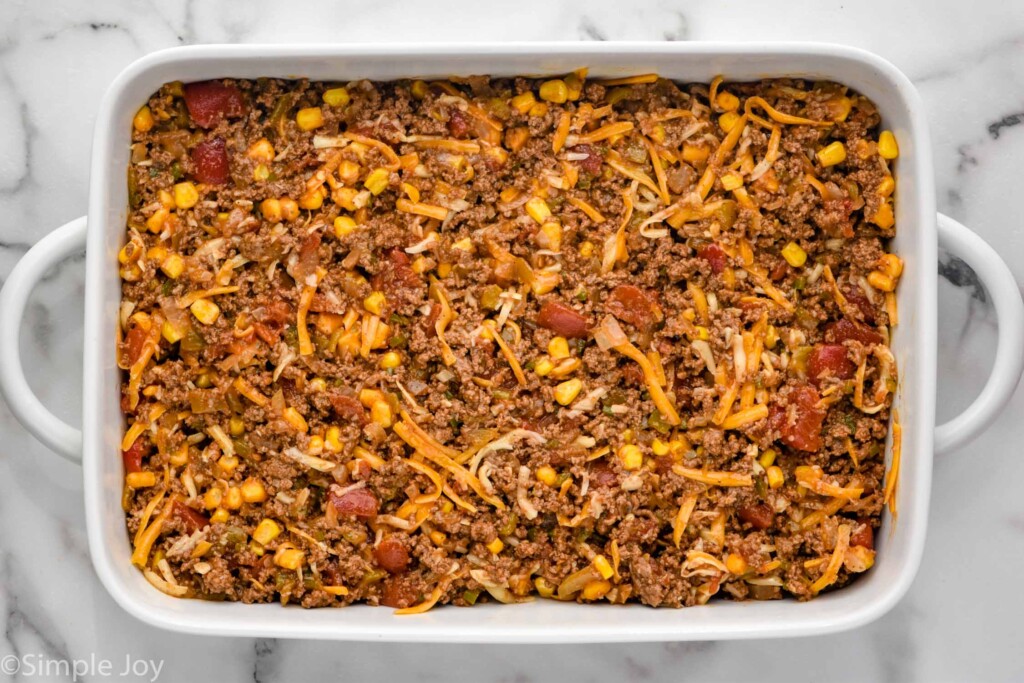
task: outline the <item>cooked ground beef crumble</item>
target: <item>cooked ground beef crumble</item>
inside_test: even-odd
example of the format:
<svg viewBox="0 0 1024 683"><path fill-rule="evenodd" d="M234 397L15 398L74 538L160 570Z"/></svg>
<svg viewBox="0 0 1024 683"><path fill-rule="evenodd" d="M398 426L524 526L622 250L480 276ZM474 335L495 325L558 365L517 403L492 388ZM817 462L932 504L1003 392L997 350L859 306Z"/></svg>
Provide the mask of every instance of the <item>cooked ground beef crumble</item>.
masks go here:
<svg viewBox="0 0 1024 683"><path fill-rule="evenodd" d="M704 603L716 595L737 599L807 598L844 584L874 564L874 534L895 480L885 481L884 449L896 373L888 347L902 262L883 248L894 233L891 162L898 150L870 100L837 84L788 80L684 85L650 75L604 82L578 72L556 80L469 78L427 83L421 81L329 83L267 79L168 83L134 117L126 245L119 255L123 292L118 360L123 370L125 507L135 562L157 588L176 596L320 607L362 602L413 609L540 597L677 607Z"/></svg>

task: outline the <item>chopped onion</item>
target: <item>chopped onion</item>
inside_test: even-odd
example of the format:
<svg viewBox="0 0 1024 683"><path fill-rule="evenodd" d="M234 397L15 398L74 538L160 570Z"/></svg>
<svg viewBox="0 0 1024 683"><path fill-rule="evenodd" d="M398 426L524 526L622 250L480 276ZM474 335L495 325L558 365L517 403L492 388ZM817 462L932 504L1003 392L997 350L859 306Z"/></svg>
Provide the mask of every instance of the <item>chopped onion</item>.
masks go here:
<svg viewBox="0 0 1024 683"><path fill-rule="evenodd" d="M291 447L282 452L283 455L309 468L322 472L330 472L335 468L336 463L303 453L297 447Z"/></svg>
<svg viewBox="0 0 1024 683"><path fill-rule="evenodd" d="M618 322L614 317L609 315L604 318L600 325L594 332L594 338L596 342L601 350L606 350L628 343L628 339Z"/></svg>
<svg viewBox="0 0 1024 683"><path fill-rule="evenodd" d="M534 520L538 515L538 511L526 497L526 492L530 479L530 469L525 466L521 466L518 473L517 492L517 502L528 520Z"/></svg>

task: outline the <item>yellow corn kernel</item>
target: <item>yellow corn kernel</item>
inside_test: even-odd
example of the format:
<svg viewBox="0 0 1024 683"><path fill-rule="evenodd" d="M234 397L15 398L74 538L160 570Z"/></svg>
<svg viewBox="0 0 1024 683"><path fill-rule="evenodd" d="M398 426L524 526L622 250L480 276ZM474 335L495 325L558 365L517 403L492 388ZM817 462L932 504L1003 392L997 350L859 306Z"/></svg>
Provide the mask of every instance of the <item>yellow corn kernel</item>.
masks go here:
<svg viewBox="0 0 1024 683"><path fill-rule="evenodd" d="M663 456L668 454L670 449L668 444L656 438L652 443L652 449L653 453L657 456Z"/></svg>
<svg viewBox="0 0 1024 683"><path fill-rule="evenodd" d="M739 98L731 93L723 91L718 94L716 101L718 106L725 111L734 111L738 109L740 103Z"/></svg>
<svg viewBox="0 0 1024 683"><path fill-rule="evenodd" d="M210 300L200 299L192 303L190 310L195 317L202 323L206 325L211 325L216 321L220 314L220 310L218 306Z"/></svg>
<svg viewBox="0 0 1024 683"><path fill-rule="evenodd" d="M559 252L561 248L562 236L562 226L556 221L547 221L542 225L540 230L537 235L537 242L540 247L554 252Z"/></svg>
<svg viewBox="0 0 1024 683"><path fill-rule="evenodd" d="M372 421L384 428L389 428L392 424L392 411L390 405L385 401L376 401L371 407L371 417Z"/></svg>
<svg viewBox="0 0 1024 683"><path fill-rule="evenodd" d="M894 279L899 278L903 270L903 262L896 254L887 253L880 257L879 262L879 269L888 276Z"/></svg>
<svg viewBox="0 0 1024 683"><path fill-rule="evenodd" d="M741 116L736 113L731 111L727 111L719 117L718 122L722 131L728 133L739 120ZM684 159L685 157L685 151L684 153Z"/></svg>
<svg viewBox="0 0 1024 683"><path fill-rule="evenodd" d="M325 437L325 447L327 451L335 453L342 451L342 444L340 438L340 428L336 426L328 427Z"/></svg>
<svg viewBox="0 0 1024 683"><path fill-rule="evenodd" d="M217 508L210 518L211 523L226 523L230 518L230 513L226 509L222 508Z"/></svg>
<svg viewBox="0 0 1024 683"><path fill-rule="evenodd" d="M439 278L446 278L450 274L452 269L452 265L448 263L440 263L437 267L437 274Z"/></svg>
<svg viewBox="0 0 1024 683"><path fill-rule="evenodd" d="M382 291L374 291L365 298L363 303L366 310L378 316L382 315L383 309L386 302L386 298Z"/></svg>
<svg viewBox="0 0 1024 683"><path fill-rule="evenodd" d="M282 221L282 211L281 202L275 198L269 198L262 201L260 205L260 209L262 214L265 219L271 222L276 223Z"/></svg>
<svg viewBox="0 0 1024 683"><path fill-rule="evenodd" d="M279 536L282 530L279 524L275 521L269 518L264 518L257 526L253 532L252 536L255 541L265 546Z"/></svg>
<svg viewBox="0 0 1024 683"><path fill-rule="evenodd" d="M443 545L447 537L445 533L435 530L429 532L429 536L432 542L439 546Z"/></svg>
<svg viewBox="0 0 1024 683"><path fill-rule="evenodd" d="M151 215L146 221L146 226L151 232L158 233L163 229L164 224L170 216L170 211L166 208L160 208Z"/></svg>
<svg viewBox="0 0 1024 683"><path fill-rule="evenodd" d="M592 565L599 573L603 579L610 579L614 574L614 570L606 558L602 555L596 555L592 561Z"/></svg>
<svg viewBox="0 0 1024 683"><path fill-rule="evenodd" d="M584 587L581 594L584 600L596 600L602 598L611 590L612 584L606 580L594 580L587 583Z"/></svg>
<svg viewBox="0 0 1024 683"><path fill-rule="evenodd" d="M889 197L895 191L895 179L890 175L888 175L880 182L878 187L877 192L882 198Z"/></svg>
<svg viewBox="0 0 1024 683"><path fill-rule="evenodd" d="M146 471L142 472L131 472L126 475L126 483L128 487L135 489L151 487L156 484L156 476L154 472Z"/></svg>
<svg viewBox="0 0 1024 683"><path fill-rule="evenodd" d="M433 260L423 256L417 256L415 260L411 263L411 268L415 273L420 274L426 273L434 267L435 263Z"/></svg>
<svg viewBox="0 0 1024 683"><path fill-rule="evenodd" d="M559 360L564 358L568 358L570 354L567 339L561 336L557 336L552 338L547 347L548 352L553 359Z"/></svg>
<svg viewBox="0 0 1024 683"><path fill-rule="evenodd" d="M268 498L264 484L260 480L252 478L248 478L241 484L240 489L243 501L250 503L256 503L263 502Z"/></svg>
<svg viewBox="0 0 1024 683"><path fill-rule="evenodd" d="M883 130L879 136L878 145L878 152L881 157L888 160L896 159L899 153L897 141L893 133L888 130Z"/></svg>
<svg viewBox="0 0 1024 683"><path fill-rule="evenodd" d="M361 172L361 168L358 163L347 159L341 161L338 167L337 174L344 184L354 184L358 179Z"/></svg>
<svg viewBox="0 0 1024 683"><path fill-rule="evenodd" d="M626 470L633 471L640 469L643 463L643 455L640 448L634 444L626 444L619 449L618 456L621 459L623 466Z"/></svg>
<svg viewBox="0 0 1024 683"><path fill-rule="evenodd" d="M193 207L198 202L199 196L198 192L194 184L188 180L174 185L174 196L175 204L178 209L187 209Z"/></svg>
<svg viewBox="0 0 1024 683"><path fill-rule="evenodd" d="M503 541L499 538L496 538L485 546L492 554L496 555L500 553L504 547Z"/></svg>
<svg viewBox="0 0 1024 683"><path fill-rule="evenodd" d="M774 325L769 324L765 334L765 346L770 349L775 347L779 339L778 332Z"/></svg>
<svg viewBox="0 0 1024 683"><path fill-rule="evenodd" d="M846 120L852 108L852 100L848 97L844 96L831 100L827 103L831 116L831 120L837 122L842 122Z"/></svg>
<svg viewBox="0 0 1024 683"><path fill-rule="evenodd" d="M871 271L867 277L867 282L874 288L884 292L892 292L895 288L895 280L888 275L879 271Z"/></svg>
<svg viewBox="0 0 1024 683"><path fill-rule="evenodd" d="M807 259L807 254L803 248L796 243L791 241L780 252L789 265L795 268L803 266Z"/></svg>
<svg viewBox="0 0 1024 683"><path fill-rule="evenodd" d="M882 202L873 218L871 219L874 224L884 229L891 228L895 221L892 204L889 202Z"/></svg>
<svg viewBox="0 0 1024 683"><path fill-rule="evenodd" d="M567 358L559 361L548 374L552 379L560 379L568 376L581 367L582 361L578 358Z"/></svg>
<svg viewBox="0 0 1024 683"><path fill-rule="evenodd" d="M582 381L578 379L571 379L558 384L555 389L554 395L557 402L563 406L567 406L573 402L579 394L582 388Z"/></svg>
<svg viewBox="0 0 1024 683"><path fill-rule="evenodd" d="M572 101L578 100L582 93L584 83L582 77L586 75L584 71L583 75L574 72L566 76L564 80L568 91L568 99Z"/></svg>
<svg viewBox="0 0 1024 683"><path fill-rule="evenodd" d="M749 566L745 559L740 555L736 553L731 553L726 557L725 564L729 572L735 575L741 575L747 572L749 568Z"/></svg>
<svg viewBox="0 0 1024 683"><path fill-rule="evenodd" d="M359 396L359 400L365 407L370 408L375 403L385 400L383 395L379 390L365 388L360 391Z"/></svg>
<svg viewBox="0 0 1024 683"><path fill-rule="evenodd" d="M161 271L171 279L176 279L181 275L184 269L184 261L180 255L175 253L169 255L163 261L160 266Z"/></svg>
<svg viewBox="0 0 1024 683"><path fill-rule="evenodd" d="M784 476L780 467L773 465L766 468L766 473L768 485L772 489L778 489L784 484Z"/></svg>
<svg viewBox="0 0 1024 683"><path fill-rule="evenodd" d="M241 418L236 416L229 419L229 431L232 436L241 436L245 431L245 427L244 420Z"/></svg>
<svg viewBox="0 0 1024 683"><path fill-rule="evenodd" d="M388 187L389 173L386 169L378 168L369 173L364 182L364 186L375 196L380 194Z"/></svg>
<svg viewBox="0 0 1024 683"><path fill-rule="evenodd" d="M309 381L309 386L312 391L319 392L324 391L327 387L326 380L321 377L316 377Z"/></svg>
<svg viewBox="0 0 1024 683"><path fill-rule="evenodd" d="M538 594L545 598L551 598L553 595L556 587L553 585L543 577L538 576L534 578L534 585L538 592Z"/></svg>
<svg viewBox="0 0 1024 683"><path fill-rule="evenodd" d="M275 156L275 150L272 144L267 138L261 138L250 145L247 151L247 156L258 161L269 162L273 160Z"/></svg>
<svg viewBox="0 0 1024 683"><path fill-rule="evenodd" d="M305 131L311 131L323 125L324 121L321 108L317 107L301 108L296 115L296 122L301 129Z"/></svg>
<svg viewBox="0 0 1024 683"><path fill-rule="evenodd" d="M542 102L537 102L530 108L529 112L529 116L534 117L541 117L547 114L549 107L548 103Z"/></svg>
<svg viewBox="0 0 1024 683"><path fill-rule="evenodd" d="M330 89L324 92L322 98L327 105L334 107L342 107L348 104L350 100L349 93L345 87L339 87Z"/></svg>
<svg viewBox="0 0 1024 683"><path fill-rule="evenodd" d="M534 197L527 201L525 207L527 212L538 224L542 224L552 215L549 207L545 200L539 197Z"/></svg>
<svg viewBox="0 0 1024 683"><path fill-rule="evenodd" d="M554 364L549 358L542 358L536 362L534 366L534 370L537 375L543 377L549 375L554 368Z"/></svg>
<svg viewBox="0 0 1024 683"><path fill-rule="evenodd" d="M695 165L702 165L707 159L711 150L706 146L701 146L689 144L684 144L682 156L685 162Z"/></svg>
<svg viewBox="0 0 1024 683"><path fill-rule="evenodd" d="M550 466L545 465L538 468L536 472L536 478L543 483L549 486L552 486L556 485L558 478L556 471Z"/></svg>
<svg viewBox="0 0 1024 683"><path fill-rule="evenodd" d="M358 226L352 217L348 216L337 216L334 221L334 230L336 237L341 238L355 231Z"/></svg>
<svg viewBox="0 0 1024 683"><path fill-rule="evenodd" d="M146 253L146 258L153 261L162 262L167 257L168 253L166 248L160 246L156 246L149 249Z"/></svg>
<svg viewBox="0 0 1024 683"><path fill-rule="evenodd" d="M218 471L224 478L229 478L233 475L239 464L239 459L235 456L224 455L218 460L217 465Z"/></svg>
<svg viewBox="0 0 1024 683"><path fill-rule="evenodd" d="M218 488L211 488L203 494L203 501L204 507L209 510L219 507L223 498L223 492Z"/></svg>
<svg viewBox="0 0 1024 683"><path fill-rule="evenodd" d="M828 167L844 162L847 156L845 147L841 141L834 141L816 153L818 159L822 166Z"/></svg>
<svg viewBox="0 0 1024 683"><path fill-rule="evenodd" d="M516 199L521 194L520 190L514 187L507 187L499 193L499 198L504 203L509 203Z"/></svg>
<svg viewBox="0 0 1024 683"><path fill-rule="evenodd" d="M253 179L258 182L266 181L270 176L270 169L266 164L260 163L255 168L253 172Z"/></svg>
<svg viewBox="0 0 1024 683"><path fill-rule="evenodd" d="M412 95L417 99L422 99L429 93L429 86L424 80L417 80L412 83L410 90Z"/></svg>
<svg viewBox="0 0 1024 683"><path fill-rule="evenodd" d="M315 190L305 193L299 198L298 205L302 208L308 210L317 210L322 207L325 195L323 187Z"/></svg>
<svg viewBox="0 0 1024 683"><path fill-rule="evenodd" d="M403 362L399 353L393 351L389 351L382 356L379 364L382 369L391 369L399 367Z"/></svg>
<svg viewBox="0 0 1024 683"><path fill-rule="evenodd" d="M532 91L527 91L512 98L510 102L511 106L521 114L526 115L536 102L536 99Z"/></svg>
<svg viewBox="0 0 1024 683"><path fill-rule="evenodd" d="M292 570L296 570L300 568L304 562L305 558L304 552L294 548L281 548L274 554L274 563L281 568Z"/></svg>
<svg viewBox="0 0 1024 683"><path fill-rule="evenodd" d="M145 133L151 130L155 124L155 121L149 106L144 106L139 109L133 118L133 126L138 132Z"/></svg>
<svg viewBox="0 0 1024 683"><path fill-rule="evenodd" d="M223 506L229 510L236 510L240 508L243 501L240 489L233 486L228 488L224 495Z"/></svg>
<svg viewBox="0 0 1024 683"><path fill-rule="evenodd" d="M166 190L162 189L158 191L158 198L161 206L169 210L173 210L176 205L172 193Z"/></svg>
<svg viewBox="0 0 1024 683"><path fill-rule="evenodd" d="M322 437L318 435L314 435L310 437L307 452L312 455L316 456L322 454L324 447L324 441Z"/></svg>
<svg viewBox="0 0 1024 683"><path fill-rule="evenodd" d="M705 341L709 340L709 332L707 328L703 326L695 326L696 339Z"/></svg>
<svg viewBox="0 0 1024 683"><path fill-rule="evenodd" d="M452 248L467 252L472 252L474 248L473 245L472 238L466 237L452 244Z"/></svg>
<svg viewBox="0 0 1024 683"><path fill-rule="evenodd" d="M743 186L743 179L741 175L735 172L730 171L722 176L720 180L724 189L728 191L734 190Z"/></svg>
<svg viewBox="0 0 1024 683"><path fill-rule="evenodd" d="M444 514L450 514L454 509L454 504L449 500L445 500L443 504L441 509Z"/></svg>
<svg viewBox="0 0 1024 683"><path fill-rule="evenodd" d="M308 429L308 424L305 419L297 409L291 406L285 408L282 415L287 422L295 429L300 432L305 433Z"/></svg>
<svg viewBox="0 0 1024 683"><path fill-rule="evenodd" d="M773 449L769 448L762 453L758 460L761 466L765 468L772 466L778 453Z"/></svg>
<svg viewBox="0 0 1024 683"><path fill-rule="evenodd" d="M264 550L263 546L258 543L254 541L249 544L250 551L256 556L261 558L264 554Z"/></svg>
<svg viewBox="0 0 1024 683"><path fill-rule="evenodd" d="M579 252L581 257L588 258L593 255L594 251L594 244L589 241L584 241L580 246Z"/></svg>
<svg viewBox="0 0 1024 683"><path fill-rule="evenodd" d="M183 336L183 332L174 327L169 321L164 321L161 328L161 333L163 337L168 343L173 344L181 340Z"/></svg>
<svg viewBox="0 0 1024 683"><path fill-rule="evenodd" d="M634 432L631 428L627 428L621 432L621 436L623 440L627 443L632 443L634 438Z"/></svg>
<svg viewBox="0 0 1024 683"><path fill-rule="evenodd" d="M563 80L555 79L542 83L539 89L539 95L542 100L558 104L562 104L568 100L569 92L566 84Z"/></svg>

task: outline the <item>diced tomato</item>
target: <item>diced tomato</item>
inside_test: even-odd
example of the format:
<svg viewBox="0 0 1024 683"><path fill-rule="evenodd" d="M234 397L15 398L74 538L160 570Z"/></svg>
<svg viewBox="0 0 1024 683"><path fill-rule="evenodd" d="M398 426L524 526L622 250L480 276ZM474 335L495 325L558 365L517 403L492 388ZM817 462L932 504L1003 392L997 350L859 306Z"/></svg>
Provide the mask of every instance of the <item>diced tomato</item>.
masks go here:
<svg viewBox="0 0 1024 683"><path fill-rule="evenodd" d="M420 276L412 270L410 258L401 248L393 248L386 253L386 260L380 266L380 270L371 278L371 286L376 290L382 291L386 294L394 294L403 289L419 288L423 286L423 282Z"/></svg>
<svg viewBox="0 0 1024 683"><path fill-rule="evenodd" d="M230 176L230 169L225 141L218 137L199 142L191 151L191 157L195 167L195 178L204 184L223 184L227 182Z"/></svg>
<svg viewBox="0 0 1024 683"><path fill-rule="evenodd" d="M603 161L603 159L599 151L591 145L586 144L582 144L570 148L569 151L576 154L586 154L587 158L577 161L582 170L591 175L596 175L600 173Z"/></svg>
<svg viewBox="0 0 1024 683"><path fill-rule="evenodd" d="M881 335L872 328L844 318L826 326L824 334L827 342L836 344L840 344L848 340L854 340L866 345L882 343L883 339Z"/></svg>
<svg viewBox="0 0 1024 683"><path fill-rule="evenodd" d="M849 360L846 347L840 344L821 344L814 347L808 359L807 367L810 382L819 388L825 377L832 377L845 380L852 378L856 370L854 363Z"/></svg>
<svg viewBox="0 0 1024 683"><path fill-rule="evenodd" d="M567 338L584 338L589 334L590 323L585 317L568 306L558 301L550 299L542 305L538 315L537 324L544 328L549 329Z"/></svg>
<svg viewBox="0 0 1024 683"><path fill-rule="evenodd" d="M821 428L827 413L826 408L819 406L820 396L813 386L806 384L798 387L789 393L788 404L784 407L774 403L770 410L769 425L780 432L782 442L801 451L817 452L822 446Z"/></svg>
<svg viewBox="0 0 1024 683"><path fill-rule="evenodd" d="M382 605L394 608L404 608L409 607L415 604L420 596L420 592L413 581L408 577L401 578L390 578L384 582L382 596L380 601Z"/></svg>
<svg viewBox="0 0 1024 683"><path fill-rule="evenodd" d="M193 533L204 528L210 524L210 520L203 514L193 509L180 501L176 500L173 505L172 514L177 518L182 521L185 526L188 533Z"/></svg>
<svg viewBox="0 0 1024 683"><path fill-rule="evenodd" d="M870 324L874 324L876 318L875 307L860 288L851 286L844 289L843 293L849 304L855 307L861 314L866 322Z"/></svg>
<svg viewBox="0 0 1024 683"><path fill-rule="evenodd" d="M329 390L327 396L335 413L341 418L351 421L355 421L360 424L365 424L366 420L365 410L362 404L355 397L344 394L337 390Z"/></svg>
<svg viewBox="0 0 1024 683"><path fill-rule="evenodd" d="M452 137L460 139L466 137L470 128L470 119L460 110L456 108L451 111L447 125Z"/></svg>
<svg viewBox="0 0 1024 683"><path fill-rule="evenodd" d="M245 113L245 102L241 92L235 85L226 84L220 81L212 80L207 81L191 83L184 86L184 99L191 118L198 126L209 129L215 126L221 118L239 118Z"/></svg>
<svg viewBox="0 0 1024 683"><path fill-rule="evenodd" d="M773 282L777 282L783 279L789 270L789 267L786 261L780 260L770 272L769 277Z"/></svg>
<svg viewBox="0 0 1024 683"><path fill-rule="evenodd" d="M132 325L125 337L123 345L123 352L125 356L126 363L129 367L135 364L141 356L146 342L150 333L139 325Z"/></svg>
<svg viewBox="0 0 1024 683"><path fill-rule="evenodd" d="M749 524L756 529L761 530L767 529L771 527L774 519L774 512L769 506L763 503L744 506L737 509L737 515L745 522Z"/></svg>
<svg viewBox="0 0 1024 683"><path fill-rule="evenodd" d="M698 248L698 256L708 262L714 274L719 274L728 266L729 258L728 254L716 243L709 243Z"/></svg>
<svg viewBox="0 0 1024 683"><path fill-rule="evenodd" d="M854 530L850 538L850 546L858 546L873 550L874 548L874 534L871 525L862 521Z"/></svg>
<svg viewBox="0 0 1024 683"><path fill-rule="evenodd" d="M328 494L328 500L340 515L350 515L361 518L372 518L376 516L379 508L379 501L373 492L365 488L355 489L340 495L336 494L336 490L332 487Z"/></svg>
<svg viewBox="0 0 1024 683"><path fill-rule="evenodd" d="M142 438L137 438L133 444L127 450L122 451L122 455L124 467L126 473L134 473L142 471L142 460L147 453L147 449Z"/></svg>
<svg viewBox="0 0 1024 683"><path fill-rule="evenodd" d="M598 461L590 465L589 470L590 481L593 486L604 488L615 486L618 484L618 476L614 469L606 463L601 461Z"/></svg>
<svg viewBox="0 0 1024 683"><path fill-rule="evenodd" d="M374 550L374 556L378 564L384 569L392 574L398 574L404 572L407 568L410 561L409 554L403 543L394 536L384 538Z"/></svg>
<svg viewBox="0 0 1024 683"><path fill-rule="evenodd" d="M322 233L318 231L314 231L304 238L299 248L297 261L294 272L297 281L304 283L309 275L314 275L319 264L319 249L322 237Z"/></svg>
<svg viewBox="0 0 1024 683"><path fill-rule="evenodd" d="M662 313L656 297L653 293L647 292L633 285L619 285L613 289L606 303L607 310L617 318L642 328L649 327L662 318Z"/></svg>
<svg viewBox="0 0 1024 683"><path fill-rule="evenodd" d="M262 321L280 325L293 320L294 316L291 305L284 301L278 300L267 304L264 308L264 313L261 317Z"/></svg>

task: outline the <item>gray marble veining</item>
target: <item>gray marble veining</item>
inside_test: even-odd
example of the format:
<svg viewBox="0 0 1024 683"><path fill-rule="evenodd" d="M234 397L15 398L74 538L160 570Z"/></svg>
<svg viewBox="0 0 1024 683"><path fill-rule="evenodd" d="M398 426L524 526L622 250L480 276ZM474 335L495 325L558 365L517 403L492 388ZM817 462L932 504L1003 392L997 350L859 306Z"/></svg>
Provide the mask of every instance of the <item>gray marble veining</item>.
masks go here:
<svg viewBox="0 0 1024 683"><path fill-rule="evenodd" d="M782 39L835 41L868 48L892 60L915 81L927 105L934 142L940 209L967 223L1010 259L1018 281L1024 281L1024 212L1016 208L1024 137L1024 4L992 0L898 3L882 1L753 4L734 0L661 0L629 4L607 0L521 0L514 4L456 0L416 3L311 0L305 3L102 0L0 0L0 278L4 278L31 243L85 210L92 123L101 93L121 68L148 51L181 44L209 42L527 40L745 40ZM936 461L931 525L923 566L909 594L893 611L875 623L846 634L801 640L548 647L387 645L190 637L156 631L122 612L100 586L88 561L79 470L55 457L25 433L0 403L0 657L33 655L68 661L98 657L111 660L117 675L127 660L165 659L160 681L428 680L890 680L895 681L1024 680L1024 657L1018 623L1024 602L1018 571L1024 564L1024 461L1016 452L1023 437L1024 390L1019 390L1007 412L982 438ZM41 286L27 314L22 350L34 390L63 417L74 423L80 410L82 263L74 259L54 271ZM983 384L994 346L995 317L974 275L953 258L940 257L939 419L951 418ZM70 680L72 675L17 677L4 670L0 680Z"/></svg>

